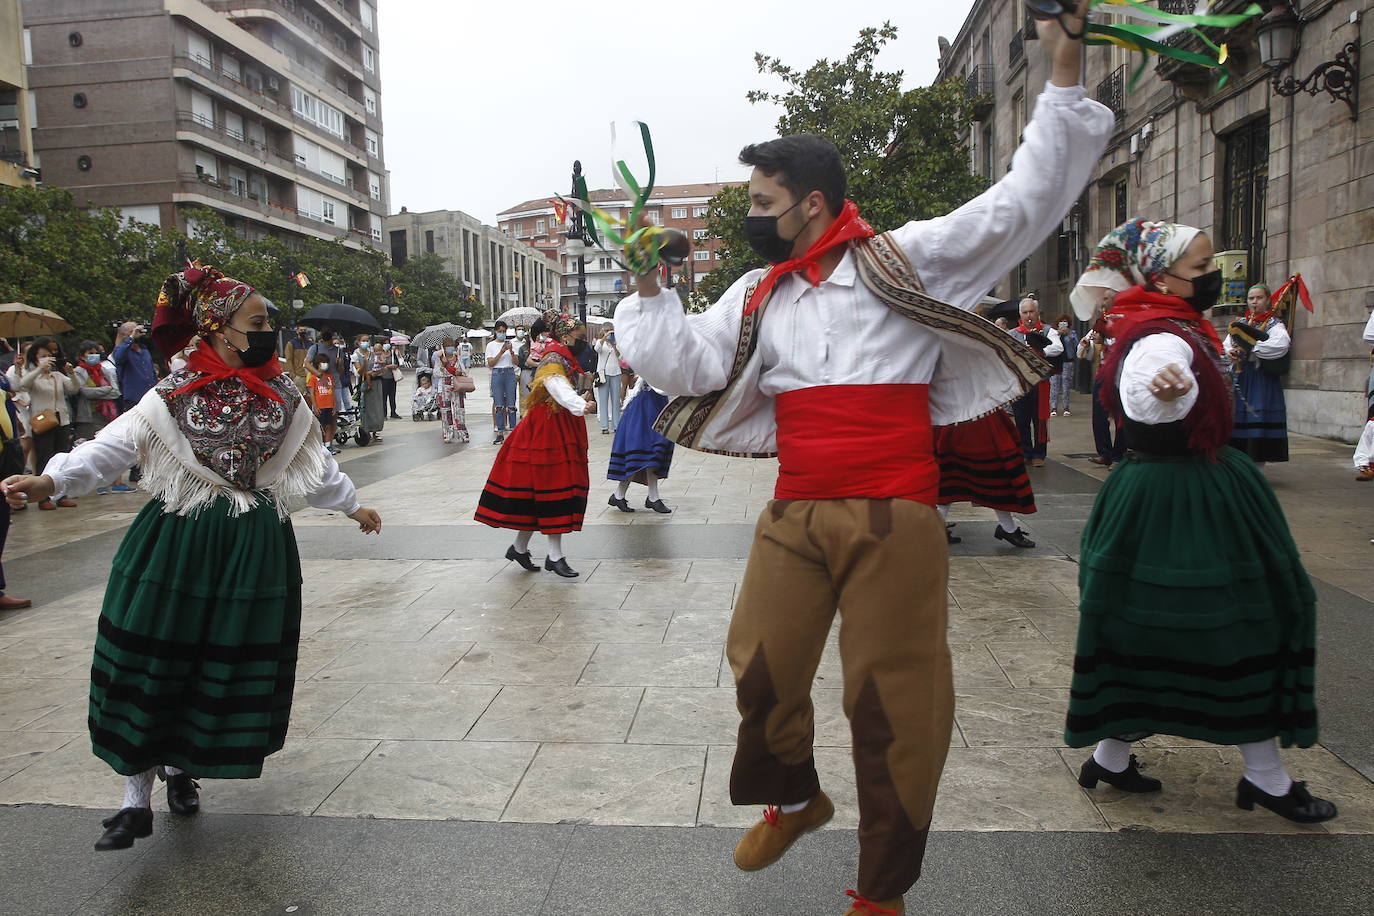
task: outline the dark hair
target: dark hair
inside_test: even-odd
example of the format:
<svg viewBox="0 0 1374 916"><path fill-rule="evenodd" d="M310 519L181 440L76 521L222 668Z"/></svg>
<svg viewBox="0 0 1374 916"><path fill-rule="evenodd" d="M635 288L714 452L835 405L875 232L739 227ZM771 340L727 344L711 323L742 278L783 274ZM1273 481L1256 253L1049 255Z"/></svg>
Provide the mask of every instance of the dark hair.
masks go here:
<svg viewBox="0 0 1374 916"><path fill-rule="evenodd" d="M503 321L496 321L494 327L497 329L509 329L507 323Z"/></svg>
<svg viewBox="0 0 1374 916"><path fill-rule="evenodd" d="M47 349L51 355L56 356L60 355L60 348L55 338L48 336L43 336L32 341L25 357L26 364L37 366L37 358L36 354L39 349Z"/></svg>
<svg viewBox="0 0 1374 916"><path fill-rule="evenodd" d="M543 317L539 317L531 325L529 329L529 337L534 338L541 334L550 332L548 324Z"/></svg>
<svg viewBox="0 0 1374 916"><path fill-rule="evenodd" d="M843 206L846 194L846 178L837 147L829 141L812 134L795 134L770 141L746 146L740 153L739 160L742 165L755 167L770 177L778 176L778 182L800 200L812 191L820 190L832 215L838 215Z"/></svg>

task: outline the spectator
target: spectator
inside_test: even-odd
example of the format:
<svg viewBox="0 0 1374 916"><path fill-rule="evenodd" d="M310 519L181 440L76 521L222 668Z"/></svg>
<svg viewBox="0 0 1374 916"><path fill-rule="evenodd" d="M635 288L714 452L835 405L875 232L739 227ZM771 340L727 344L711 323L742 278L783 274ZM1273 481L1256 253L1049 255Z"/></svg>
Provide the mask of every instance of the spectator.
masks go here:
<svg viewBox="0 0 1374 916"><path fill-rule="evenodd" d="M130 321L120 326L111 356L118 374L118 382L121 393L121 412L131 409L157 382L157 374L154 368L154 359L146 337L147 329L138 323ZM42 467L35 467L35 473L42 474Z"/></svg>
<svg viewBox="0 0 1374 916"><path fill-rule="evenodd" d="M596 395L601 431L604 436L616 432L619 423L621 403L621 361L613 327L607 324L595 345L598 369L596 376Z"/></svg>
<svg viewBox="0 0 1374 916"><path fill-rule="evenodd" d="M0 438L7 453L0 463L0 473L9 474L15 472L15 467L22 467L24 459L21 454L8 453L10 449L20 449L15 440L21 430L18 411L8 377L13 365L4 375L0 375L0 416ZM32 606L31 599L19 598L5 594L6 583L2 564L0 564L0 611L15 610ZM11 521L11 508L7 501L0 500L0 546L2 556Z"/></svg>
<svg viewBox="0 0 1374 916"><path fill-rule="evenodd" d="M582 371L577 380L577 391L584 395L592 392L599 362L597 352L587 338L588 330L585 324L578 322L573 334L573 343L570 349L577 360Z"/></svg>
<svg viewBox="0 0 1374 916"><path fill-rule="evenodd" d="M1058 357L1051 360L1052 365L1059 363L1059 372L1050 378L1051 388L1051 417L1061 412L1063 416L1070 416L1069 403L1070 393L1073 389L1077 362L1078 334L1072 329L1068 314L1061 314L1056 321L1056 327L1063 345L1063 353Z"/></svg>
<svg viewBox="0 0 1374 916"><path fill-rule="evenodd" d="M334 410L335 406L335 375L331 370L330 358L322 352L313 357L309 369L307 382L311 405L315 412L322 431L322 441L331 454L338 454L339 450L333 441L336 430Z"/></svg>
<svg viewBox="0 0 1374 916"><path fill-rule="evenodd" d="M334 407L336 413L344 408L342 393L346 374L338 355L339 343L332 329L324 328L319 339L307 349L305 366L307 374L312 376L318 373L321 360L325 362L331 382L330 387L335 400Z"/></svg>
<svg viewBox="0 0 1374 916"><path fill-rule="evenodd" d="M15 363L8 368L5 373L10 393L10 400L16 409L19 423L19 436L26 468L32 469L34 460L33 442L29 427L30 414L28 395L19 389L19 383L25 359L32 343L23 343L17 353ZM21 505L13 511L21 511L28 506Z"/></svg>
<svg viewBox="0 0 1374 916"><path fill-rule="evenodd" d="M472 361L473 347L469 340L464 338L459 345L459 352L461 359L462 366L465 371L470 369Z"/></svg>
<svg viewBox="0 0 1374 916"><path fill-rule="evenodd" d="M397 386L401 374L399 361L393 346L389 343L377 343L374 348L374 357L380 357L380 368L379 377L381 382L384 401L389 410L389 419L402 419L397 410Z"/></svg>
<svg viewBox="0 0 1374 916"><path fill-rule="evenodd" d="M40 416L49 416L57 422L41 432L32 432L35 470L39 475L53 455L71 451L70 427L72 420L68 397L77 393L80 388L71 374L72 367L61 355L57 342L51 337L40 337L34 341L25 358L18 386L29 397L31 429ZM75 500L64 497L55 503L47 497L39 502L39 509L50 510L59 507L76 507Z"/></svg>
<svg viewBox="0 0 1374 916"><path fill-rule="evenodd" d="M313 342L310 328L302 325L296 328L295 335L287 340L284 352L286 362L285 369L303 392L306 387L308 373L306 369L309 353L313 347Z"/></svg>

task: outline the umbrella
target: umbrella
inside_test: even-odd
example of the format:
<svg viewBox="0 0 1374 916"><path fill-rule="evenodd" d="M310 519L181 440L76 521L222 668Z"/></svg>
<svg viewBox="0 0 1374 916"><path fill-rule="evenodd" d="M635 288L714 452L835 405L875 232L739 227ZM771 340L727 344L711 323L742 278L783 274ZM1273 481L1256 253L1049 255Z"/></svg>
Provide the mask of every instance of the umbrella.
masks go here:
<svg viewBox="0 0 1374 916"><path fill-rule="evenodd" d="M469 338L475 338L479 339L491 337L493 336L492 332L479 328L468 331L467 336Z"/></svg>
<svg viewBox="0 0 1374 916"><path fill-rule="evenodd" d="M445 338L456 339L467 335L467 328L451 323L443 323L425 328L411 339L410 344L418 348L432 348L438 346Z"/></svg>
<svg viewBox="0 0 1374 916"><path fill-rule="evenodd" d="M360 308L342 303L327 303L314 307L298 320L300 324L316 328L329 327L340 333L349 334L356 334L382 331L381 326L371 314Z"/></svg>
<svg viewBox="0 0 1374 916"><path fill-rule="evenodd" d="M390 339L390 343L395 346L407 346L410 342L410 338L404 334L395 334Z"/></svg>
<svg viewBox="0 0 1374 916"><path fill-rule="evenodd" d="M998 318L1006 318L1010 322L1019 322L1020 318L1019 309L1019 300L1013 299L1000 302L983 313L983 317L990 321L994 321Z"/></svg>
<svg viewBox="0 0 1374 916"><path fill-rule="evenodd" d="M532 307L518 307L508 310L495 320L504 322L510 326L527 327L543 315L541 311Z"/></svg>
<svg viewBox="0 0 1374 916"><path fill-rule="evenodd" d="M613 319L603 316L589 314L587 318L587 325L600 324L609 324L613 323Z"/></svg>
<svg viewBox="0 0 1374 916"><path fill-rule="evenodd" d="M72 326L59 315L51 311L17 302L0 304L0 337L23 337L56 334L62 332L72 330Z"/></svg>

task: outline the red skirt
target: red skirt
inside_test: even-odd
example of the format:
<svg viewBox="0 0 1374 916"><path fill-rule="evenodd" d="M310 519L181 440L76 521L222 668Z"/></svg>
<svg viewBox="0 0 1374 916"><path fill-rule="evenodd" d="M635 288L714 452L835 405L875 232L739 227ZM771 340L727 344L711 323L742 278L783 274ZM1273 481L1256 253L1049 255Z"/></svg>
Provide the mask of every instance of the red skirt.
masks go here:
<svg viewBox="0 0 1374 916"><path fill-rule="evenodd" d="M495 460L475 513L475 520L492 527L558 534L581 530L587 504L589 483L588 444L585 420L562 408L554 409L546 401L532 407L505 440Z"/></svg>
<svg viewBox="0 0 1374 916"><path fill-rule="evenodd" d="M940 467L939 504L967 501L979 506L1024 514L1037 511L1015 422L1004 410L997 410L974 421L935 428L934 440L936 457Z"/></svg>

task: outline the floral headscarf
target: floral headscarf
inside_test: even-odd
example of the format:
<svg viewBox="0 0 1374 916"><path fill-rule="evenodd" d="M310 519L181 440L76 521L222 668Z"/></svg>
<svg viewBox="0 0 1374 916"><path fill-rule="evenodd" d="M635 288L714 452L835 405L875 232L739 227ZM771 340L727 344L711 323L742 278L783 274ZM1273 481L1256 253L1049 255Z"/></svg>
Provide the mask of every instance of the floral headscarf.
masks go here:
<svg viewBox="0 0 1374 916"><path fill-rule="evenodd" d="M572 333L580 323L572 315L558 313L551 311L545 314L545 320L550 334L554 341L561 341L562 337Z"/></svg>
<svg viewBox="0 0 1374 916"><path fill-rule="evenodd" d="M163 353L171 353L183 349L194 334L205 336L224 327L233 315L256 291L253 287L238 280L226 277L218 269L201 266L197 260L183 270L166 278L159 294L153 325L154 339Z"/></svg>
<svg viewBox="0 0 1374 916"><path fill-rule="evenodd" d="M1136 285L1149 289L1156 277L1177 261L1201 230L1174 223L1134 218L1109 231L1099 243L1086 271L1079 279L1070 295L1070 300L1077 315L1081 320L1091 320L1098 305L1100 288L1122 292Z"/></svg>

